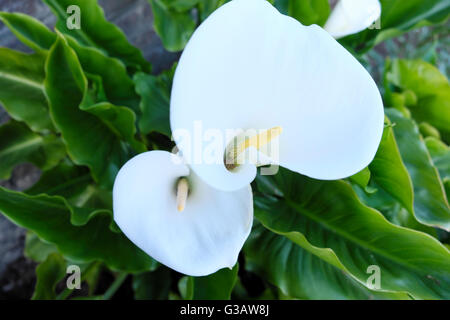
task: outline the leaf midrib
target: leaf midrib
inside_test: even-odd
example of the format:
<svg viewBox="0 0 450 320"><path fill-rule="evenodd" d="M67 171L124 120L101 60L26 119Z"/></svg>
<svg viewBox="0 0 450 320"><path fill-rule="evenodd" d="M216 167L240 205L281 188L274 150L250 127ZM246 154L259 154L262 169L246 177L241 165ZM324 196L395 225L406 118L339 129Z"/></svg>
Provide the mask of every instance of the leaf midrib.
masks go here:
<svg viewBox="0 0 450 320"><path fill-rule="evenodd" d="M43 83L38 82L25 77L10 73L4 72L5 71L0 71L0 78L1 78L15 82L21 83L25 85L26 86L30 86L35 88L38 89L43 92L44 91L44 87Z"/></svg>
<svg viewBox="0 0 450 320"><path fill-rule="evenodd" d="M386 253L385 251L381 251L376 248L372 246L366 241L361 241L355 237L350 234L339 228L334 228L325 221L312 215L308 213L307 214L308 210L302 210L302 207L291 200L285 199L288 205L298 212L306 216L310 219L319 224L330 232L337 234L347 240L357 245L358 246L371 251L383 257L391 260L403 266L407 265L406 266L421 273L425 272L419 268L404 261L398 259L391 255ZM297 232L301 232L296 230ZM334 251L334 249L330 248Z"/></svg>
<svg viewBox="0 0 450 320"><path fill-rule="evenodd" d="M86 187L85 192L81 193L79 198L76 204L79 207L84 207L86 204L91 198L91 197L95 195L96 190L90 185Z"/></svg>
<svg viewBox="0 0 450 320"><path fill-rule="evenodd" d="M89 173L84 175L76 178L70 179L70 180L59 185L49 189L45 192L44 193L48 195L53 195L57 192L68 188L81 182L88 181L89 181L90 177Z"/></svg>
<svg viewBox="0 0 450 320"><path fill-rule="evenodd" d="M34 145L40 144L43 141L42 137L38 136L30 139L26 141L16 144L15 144L0 151L0 157L4 157L4 156L15 152L24 149L26 149Z"/></svg>
<svg viewBox="0 0 450 320"><path fill-rule="evenodd" d="M57 12L58 16L59 15L58 19L59 19L61 24L63 24L63 20L68 18L68 15L61 6L57 2L53 0L49 0L48 2L53 4L50 6L53 6ZM89 45L96 48L101 49L95 42L86 33L81 30L83 29L74 29L73 31L82 37L85 42Z"/></svg>

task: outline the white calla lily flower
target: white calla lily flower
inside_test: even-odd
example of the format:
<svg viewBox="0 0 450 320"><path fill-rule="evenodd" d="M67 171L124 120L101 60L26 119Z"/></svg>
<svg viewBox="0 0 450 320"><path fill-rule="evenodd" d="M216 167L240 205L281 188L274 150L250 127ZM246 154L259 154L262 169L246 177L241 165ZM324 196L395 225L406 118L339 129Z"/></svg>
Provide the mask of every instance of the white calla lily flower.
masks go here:
<svg viewBox="0 0 450 320"><path fill-rule="evenodd" d="M325 25L324 29L337 39L360 32L369 27L381 16L381 5L379 0L339 0L332 12Z"/></svg>
<svg viewBox="0 0 450 320"><path fill-rule="evenodd" d="M139 155L128 161L120 170L115 180L113 194L114 220L127 237L146 253L159 262L179 272L193 276L205 276L225 267L231 268L235 265L240 251L250 232L253 220L253 205L251 187L248 185L234 192L225 192L212 188L197 177L182 160L179 156L163 151L151 151Z"/></svg>
<svg viewBox="0 0 450 320"><path fill-rule="evenodd" d="M227 191L238 190L251 182L256 176L256 165L249 161L231 170L224 165L228 145L233 138L227 137L222 143L210 142L215 135L199 136L198 123L202 126L202 132L218 132L225 136L227 131L239 129L267 130L274 127L278 146L276 159L270 152L266 153L259 145L252 145L275 163L294 171L318 179L331 180L344 178L359 172L372 161L382 136L384 117L382 100L376 84L361 64L323 29L315 25L307 27L292 18L281 14L266 0L234 0L219 8L194 32L181 57L175 74L171 96L170 118L173 135L178 147L192 169L201 179L215 188ZM219 151L211 154L211 143L219 146ZM215 161L201 161L206 154ZM206 139L209 143L198 143L199 139ZM195 138L188 142L186 136Z"/></svg>

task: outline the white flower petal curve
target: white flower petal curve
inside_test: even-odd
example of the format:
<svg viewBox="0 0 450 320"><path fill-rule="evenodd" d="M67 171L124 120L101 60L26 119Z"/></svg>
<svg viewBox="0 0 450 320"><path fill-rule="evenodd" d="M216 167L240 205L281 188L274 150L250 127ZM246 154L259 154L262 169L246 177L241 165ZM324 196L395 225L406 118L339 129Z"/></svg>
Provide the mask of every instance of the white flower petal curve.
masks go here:
<svg viewBox="0 0 450 320"><path fill-rule="evenodd" d="M190 153L200 154L192 145L198 142L198 136L193 142L184 144L183 139L177 138L177 131L186 131L195 136L195 123L201 122L204 133L211 129L223 132L229 129L269 129L279 125L283 129L279 139L279 164L291 170L319 179L331 180L347 177L361 170L372 161L382 136L384 116L382 100L376 84L360 63L325 31L317 26L304 27L296 20L281 14L265 0L234 0L216 10L195 32L183 52L175 74L171 97L171 127L178 147L184 155ZM237 172L227 171L222 162L224 151L216 155L214 164L189 159L190 168L207 183L220 190L236 190L251 182L256 174L256 168L250 164L239 166ZM200 155L208 148L208 143L202 143Z"/></svg>
<svg viewBox="0 0 450 320"><path fill-rule="evenodd" d="M381 15L381 5L379 0L340 0L336 5L326 23L324 29L334 37L339 38L360 32L372 25Z"/></svg>
<svg viewBox="0 0 450 320"><path fill-rule="evenodd" d="M120 170L116 178L113 191L114 220L129 239L145 252L161 263L181 273L193 276L204 276L226 267L231 268L235 265L239 252L250 232L253 220L253 206L251 189L249 185L240 190L232 192L223 192L212 188L203 182L189 170L188 166L182 163L179 157L164 151L151 151L139 155L128 161ZM190 190L184 211L178 212L176 201L176 186L178 179L188 175Z"/></svg>

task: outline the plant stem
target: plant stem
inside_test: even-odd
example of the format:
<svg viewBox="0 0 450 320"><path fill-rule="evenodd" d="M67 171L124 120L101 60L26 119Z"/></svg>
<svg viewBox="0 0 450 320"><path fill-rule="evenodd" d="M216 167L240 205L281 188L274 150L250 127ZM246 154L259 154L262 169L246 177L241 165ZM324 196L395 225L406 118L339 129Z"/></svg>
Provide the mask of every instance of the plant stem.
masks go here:
<svg viewBox="0 0 450 320"><path fill-rule="evenodd" d="M108 300L112 298L116 292L121 286L127 277L129 275L126 273L119 273L117 277L113 283L105 293L103 296L104 301L105 300Z"/></svg>
<svg viewBox="0 0 450 320"><path fill-rule="evenodd" d="M65 288L56 298L56 300L64 300L68 298L73 291L73 289Z"/></svg>

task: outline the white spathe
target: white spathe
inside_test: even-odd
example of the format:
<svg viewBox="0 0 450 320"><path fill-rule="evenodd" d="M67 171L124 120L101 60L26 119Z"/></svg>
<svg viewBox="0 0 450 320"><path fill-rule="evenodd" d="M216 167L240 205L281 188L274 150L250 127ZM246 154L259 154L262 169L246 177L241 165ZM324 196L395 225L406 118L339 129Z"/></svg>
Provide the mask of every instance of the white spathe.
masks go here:
<svg viewBox="0 0 450 320"><path fill-rule="evenodd" d="M381 3L377 0L340 0L336 5L326 23L324 29L337 39L362 31L372 25L381 15Z"/></svg>
<svg viewBox="0 0 450 320"><path fill-rule="evenodd" d="M240 251L250 232L253 220L253 205L251 188L248 184L241 189L233 192L225 192L214 189L197 178L181 160L178 156L164 151L151 151L139 155L128 161L120 170L114 183L113 198L114 220L127 237L142 250L159 262L181 273L193 276L205 276L225 267L231 268L235 265ZM190 190L184 211L177 211L176 190L177 181L182 177L187 177L190 186Z"/></svg>
<svg viewBox="0 0 450 320"><path fill-rule="evenodd" d="M195 136L194 123L201 121L203 131L214 129L224 132L228 129L269 129L280 125L283 130L279 138L279 165L313 178L329 180L343 178L354 174L366 167L373 159L382 136L384 117L382 100L376 84L361 64L323 29L315 25L307 27L292 18L281 14L265 0L234 0L219 8L194 32L181 57L175 74L171 96L170 116L172 132L186 131ZM227 170L223 164L224 148L216 156L215 163L190 160L190 167L200 178L215 188L228 191L240 189L252 181L256 174L256 166L250 163L241 165L233 172ZM190 154L193 143L185 143L174 134L175 141L183 154ZM203 142L201 152L206 151L208 144Z"/></svg>

